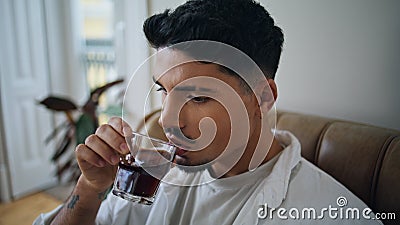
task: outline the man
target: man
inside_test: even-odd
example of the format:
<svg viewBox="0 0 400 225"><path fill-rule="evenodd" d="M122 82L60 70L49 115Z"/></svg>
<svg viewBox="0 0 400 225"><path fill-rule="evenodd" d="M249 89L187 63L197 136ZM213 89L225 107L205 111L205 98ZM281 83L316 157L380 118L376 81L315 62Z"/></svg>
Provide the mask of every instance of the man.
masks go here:
<svg viewBox="0 0 400 225"><path fill-rule="evenodd" d="M297 222L305 224L322 223L339 224L380 224L375 220L344 218L348 213L338 200L346 200L348 207L364 210L367 206L335 180L300 156L300 143L291 133L282 131L273 132L264 121L277 97L277 89L274 79L278 67L283 41L283 33L263 7L251 0L194 0L186 3L174 10L155 15L144 21L144 32L149 42L159 53L156 58L159 71L155 72L154 80L163 96L163 108L159 123L163 128L168 139L179 147L175 161L177 166L170 171L161 185L154 203L148 206L129 202L107 193L114 179L120 154L130 153L123 136L127 125L121 118L112 118L107 124L102 126L82 144L76 148L76 156L82 173L71 196L64 205L48 214L41 215L34 224L234 224L291 224ZM243 59L239 53L219 54L226 44L248 56L259 67L264 79L253 79L258 73L253 65L230 59ZM199 45L190 41L202 40ZM204 40L211 42L204 45Z"/></svg>

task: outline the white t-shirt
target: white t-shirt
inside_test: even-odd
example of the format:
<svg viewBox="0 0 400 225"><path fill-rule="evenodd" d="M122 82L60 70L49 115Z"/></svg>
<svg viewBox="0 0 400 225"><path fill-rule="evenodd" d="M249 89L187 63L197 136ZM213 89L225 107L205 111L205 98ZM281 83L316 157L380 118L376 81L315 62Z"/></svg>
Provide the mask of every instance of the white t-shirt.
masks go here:
<svg viewBox="0 0 400 225"><path fill-rule="evenodd" d="M179 224L183 225L196 224L294 224L381 224L380 220L366 220L366 216L374 217L373 213L369 211L366 205L342 185L324 172L301 157L300 152L301 148L298 140L290 133L286 131L276 131L276 138L285 148L281 153L255 170L231 177L218 179L203 185L193 186L178 186L165 183L161 184L155 201L152 206L148 206L130 202L110 194L100 207L96 220L96 224L113 224L118 225L141 224L151 225L170 224ZM175 184L178 180L187 184L213 180L207 170L197 173L187 173L173 167L166 179ZM60 207L52 212L39 216L34 224L48 224L60 208Z"/></svg>

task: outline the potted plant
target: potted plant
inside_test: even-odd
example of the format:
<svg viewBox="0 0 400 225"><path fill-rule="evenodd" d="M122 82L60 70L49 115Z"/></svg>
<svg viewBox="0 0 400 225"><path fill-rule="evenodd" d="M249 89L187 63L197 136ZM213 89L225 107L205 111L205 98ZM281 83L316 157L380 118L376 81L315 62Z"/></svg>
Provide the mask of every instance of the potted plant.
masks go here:
<svg viewBox="0 0 400 225"><path fill-rule="evenodd" d="M66 121L57 126L45 140L47 144L53 141L55 144L55 151L51 159L57 166L56 174L59 180L68 174L66 181L72 181L77 180L81 173L74 156L75 155L68 151L73 143L74 147L79 144L84 142L86 138L91 134L93 134L99 125L97 111L100 96L107 90L112 87L123 82L123 80L121 79L106 84L93 90L84 105L79 106L67 98L55 96L49 96L39 102L39 104L46 106L50 110L57 112L63 112L66 117ZM111 106L105 110L106 113L111 111L115 114L115 110L116 106ZM121 110L121 105L117 107Z"/></svg>

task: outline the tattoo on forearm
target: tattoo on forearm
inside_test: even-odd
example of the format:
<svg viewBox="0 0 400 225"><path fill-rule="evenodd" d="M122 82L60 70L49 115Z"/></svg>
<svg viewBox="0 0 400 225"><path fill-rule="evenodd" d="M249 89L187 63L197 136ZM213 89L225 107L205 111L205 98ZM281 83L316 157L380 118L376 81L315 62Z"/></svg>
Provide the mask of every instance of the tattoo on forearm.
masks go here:
<svg viewBox="0 0 400 225"><path fill-rule="evenodd" d="M68 209L73 209L75 205L79 199L79 195L73 195L71 198L71 199L67 206Z"/></svg>

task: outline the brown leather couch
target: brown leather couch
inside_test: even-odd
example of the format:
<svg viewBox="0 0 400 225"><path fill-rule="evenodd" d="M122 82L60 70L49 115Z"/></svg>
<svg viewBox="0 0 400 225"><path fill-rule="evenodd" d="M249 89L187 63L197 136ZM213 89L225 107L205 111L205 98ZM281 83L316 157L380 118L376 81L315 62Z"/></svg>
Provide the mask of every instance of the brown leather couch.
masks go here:
<svg viewBox="0 0 400 225"><path fill-rule="evenodd" d="M277 116L277 128L283 130L289 130L298 138L302 146L302 156L335 178L360 198L375 212L395 213L397 220L382 220L386 224L400 224L400 131L377 127L369 125L298 113L278 111ZM146 127L150 135L163 139L166 139L161 129L157 123L160 111L156 111L153 115L149 115L146 119Z"/></svg>
<svg viewBox="0 0 400 225"><path fill-rule="evenodd" d="M321 117L290 112L286 112L278 111L277 118L277 128L291 131L299 140L302 146L302 156L332 176L344 185L361 199L375 212L395 212L397 220L384 220L384 224L400 224L400 131L382 128L369 125Z"/></svg>

